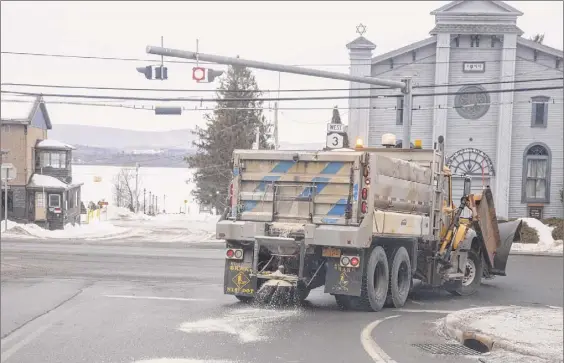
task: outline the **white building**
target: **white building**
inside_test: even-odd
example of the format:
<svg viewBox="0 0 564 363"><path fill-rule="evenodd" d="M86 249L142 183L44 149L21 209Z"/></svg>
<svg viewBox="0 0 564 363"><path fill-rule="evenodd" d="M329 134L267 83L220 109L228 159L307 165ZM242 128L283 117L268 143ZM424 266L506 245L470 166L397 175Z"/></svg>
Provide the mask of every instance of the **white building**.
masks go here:
<svg viewBox="0 0 564 363"><path fill-rule="evenodd" d="M501 218L516 218L541 214L543 218L564 216L563 205L560 199L564 171L563 120L563 51L546 46L521 37L523 32L517 25L517 19L524 14L501 1L454 1L430 13L435 17L435 27L430 31L431 37L384 54L373 56L376 45L362 36L347 45L350 55L350 74L360 76L368 76L396 80L411 77L415 86L414 95L440 93L428 96L413 96L411 140L421 139L424 148L431 147L440 134L444 136L448 164L454 173L472 176L474 189L481 189L483 185L490 185L494 193L497 214ZM349 99L349 131L351 139L361 137L368 146L379 146L382 134L392 132L402 139L402 97ZM371 89L365 84L351 83L351 96L399 95L400 90ZM459 197L463 178L458 178L455 182L455 197ZM533 89L525 91L512 91L515 89ZM476 92L462 94L457 92Z"/></svg>

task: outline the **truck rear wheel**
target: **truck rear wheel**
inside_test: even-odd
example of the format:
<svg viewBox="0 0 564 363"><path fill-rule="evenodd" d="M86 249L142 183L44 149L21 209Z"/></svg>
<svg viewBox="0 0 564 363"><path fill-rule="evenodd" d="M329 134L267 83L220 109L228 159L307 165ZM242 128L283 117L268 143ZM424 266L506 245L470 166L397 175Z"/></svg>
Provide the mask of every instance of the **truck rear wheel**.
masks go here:
<svg viewBox="0 0 564 363"><path fill-rule="evenodd" d="M394 250L390 259L389 267L390 269L389 275L390 279L389 288L389 294L388 301L396 308L400 308L404 306L412 286L411 264L410 263L409 255L406 249L402 246Z"/></svg>
<svg viewBox="0 0 564 363"><path fill-rule="evenodd" d="M465 268L463 280L453 281L445 283L445 289L450 293L456 296L469 296L475 293L480 285L483 273L483 268L482 259L477 251L471 250L468 253L467 262Z"/></svg>
<svg viewBox="0 0 564 363"><path fill-rule="evenodd" d="M388 290L389 276L389 269L388 262L385 251L381 246L376 246L372 251L369 258L363 278L361 296L335 295L337 305L342 309L347 309L367 311L380 311L383 307L385 303Z"/></svg>

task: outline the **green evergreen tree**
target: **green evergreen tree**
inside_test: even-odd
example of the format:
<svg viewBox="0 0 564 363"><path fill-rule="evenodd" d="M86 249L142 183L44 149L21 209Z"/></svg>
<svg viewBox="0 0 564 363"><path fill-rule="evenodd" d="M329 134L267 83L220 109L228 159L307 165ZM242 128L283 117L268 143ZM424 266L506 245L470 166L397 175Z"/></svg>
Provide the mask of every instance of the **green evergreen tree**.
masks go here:
<svg viewBox="0 0 564 363"><path fill-rule="evenodd" d="M250 149L255 141L257 126L260 130L260 149L272 149L271 136L272 125L267 121L262 112L262 101L257 100L262 94L259 90L254 76L250 70L245 67L235 66L230 66L226 74L220 78L220 84L216 92L218 101L213 112L205 115L206 128L197 127L194 133L199 139L193 142L197 149L197 153L186 158L189 167L195 169L193 180L196 184L196 188L192 193L199 203L212 205L221 214L227 206L228 192L233 170L232 154L235 149Z"/></svg>
<svg viewBox="0 0 564 363"><path fill-rule="evenodd" d="M333 110L333 113L331 123L336 124L342 124L342 123L339 111L338 106L335 106Z"/></svg>

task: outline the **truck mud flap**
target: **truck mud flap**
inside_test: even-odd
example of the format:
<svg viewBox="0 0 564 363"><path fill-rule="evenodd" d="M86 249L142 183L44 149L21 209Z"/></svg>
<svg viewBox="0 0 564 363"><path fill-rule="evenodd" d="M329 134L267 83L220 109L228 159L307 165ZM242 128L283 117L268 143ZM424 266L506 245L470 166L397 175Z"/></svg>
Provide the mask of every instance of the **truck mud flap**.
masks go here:
<svg viewBox="0 0 564 363"><path fill-rule="evenodd" d="M493 275L506 276L506 271L505 271L512 243L520 240L520 234L522 223L519 219L515 221L502 223L501 222L498 226L501 243L494 255L494 262L493 267L489 272Z"/></svg>
<svg viewBox="0 0 564 363"><path fill-rule="evenodd" d="M346 295L359 296L361 295L362 281L364 267L362 263L360 267L356 268L351 268L341 267L338 258L328 258L326 263L327 265L325 285L325 289L324 292L336 295Z"/></svg>
<svg viewBox="0 0 564 363"><path fill-rule="evenodd" d="M252 276L252 260L253 250L244 250L244 256L243 260L234 260L226 259L225 262L224 289L224 293L227 294L251 297L255 295L257 287L257 280L256 276Z"/></svg>

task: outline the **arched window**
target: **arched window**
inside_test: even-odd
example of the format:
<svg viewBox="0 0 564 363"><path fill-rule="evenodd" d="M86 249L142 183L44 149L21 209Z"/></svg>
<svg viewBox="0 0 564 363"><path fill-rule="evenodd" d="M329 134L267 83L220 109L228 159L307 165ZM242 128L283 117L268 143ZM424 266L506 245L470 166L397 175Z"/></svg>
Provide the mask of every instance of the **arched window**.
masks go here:
<svg viewBox="0 0 564 363"><path fill-rule="evenodd" d="M523 158L522 199L522 203L532 203L536 202L543 203L550 203L550 197L551 153L548 146L542 143L533 143L525 149Z"/></svg>

